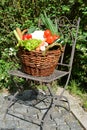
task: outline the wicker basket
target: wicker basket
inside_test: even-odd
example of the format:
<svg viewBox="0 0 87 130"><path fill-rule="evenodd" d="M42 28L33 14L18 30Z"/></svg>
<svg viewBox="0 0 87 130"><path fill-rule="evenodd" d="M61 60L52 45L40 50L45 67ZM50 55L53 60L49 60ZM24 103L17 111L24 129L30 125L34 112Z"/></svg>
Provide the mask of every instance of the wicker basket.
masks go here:
<svg viewBox="0 0 87 130"><path fill-rule="evenodd" d="M18 55L20 59L22 67L22 71L28 74L35 76L48 76L52 74L58 62L61 55L61 51L60 49L47 51L44 57L43 53L40 51L41 52L33 51L28 51L21 48L22 49L19 49Z"/></svg>

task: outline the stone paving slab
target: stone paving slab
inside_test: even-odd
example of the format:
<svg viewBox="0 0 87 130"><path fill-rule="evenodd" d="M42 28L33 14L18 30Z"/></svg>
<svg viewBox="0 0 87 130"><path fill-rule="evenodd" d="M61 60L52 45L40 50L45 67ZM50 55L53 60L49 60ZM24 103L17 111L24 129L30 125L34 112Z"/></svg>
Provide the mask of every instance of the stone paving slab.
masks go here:
<svg viewBox="0 0 87 130"><path fill-rule="evenodd" d="M64 94L68 99L70 104L70 107L71 111L74 115L79 121L84 128L86 130L87 130L87 112L83 110L81 106L80 106L77 98L71 95L70 95L68 91L65 91ZM57 95L61 93L63 90L64 89L59 87L57 93L56 92Z"/></svg>
<svg viewBox="0 0 87 130"><path fill-rule="evenodd" d="M42 109L49 106L48 99L43 100L45 101L37 102L33 97L33 100L30 100L28 95L28 101L27 99L22 100L22 96L24 95L21 96L21 100L20 100L13 105L10 110L6 116L5 120L3 120L4 115L7 107L10 100L9 98L5 98L5 96L4 94L0 94L0 130L84 130L84 129L80 124L79 122L71 112L69 112L63 108L56 107L53 109L52 110L50 114L50 111L50 110L48 111L49 115L43 120L46 122L42 123L41 121L46 111L46 109ZM38 103L34 105L36 106L31 106L32 103L31 102ZM30 93L27 92L25 95L26 95ZM41 100L41 95L40 98ZM41 125L42 124L44 125Z"/></svg>

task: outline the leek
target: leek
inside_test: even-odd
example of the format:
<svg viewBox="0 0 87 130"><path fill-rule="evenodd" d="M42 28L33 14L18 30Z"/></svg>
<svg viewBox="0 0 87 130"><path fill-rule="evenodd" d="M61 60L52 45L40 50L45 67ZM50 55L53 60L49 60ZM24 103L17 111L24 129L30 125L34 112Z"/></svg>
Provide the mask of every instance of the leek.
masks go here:
<svg viewBox="0 0 87 130"><path fill-rule="evenodd" d="M16 30L12 31L14 32L14 34L18 41L20 41L21 40Z"/></svg>
<svg viewBox="0 0 87 130"><path fill-rule="evenodd" d="M53 33L51 34L58 34L58 26L56 21L56 23L52 23L54 22L49 18L47 16L46 12L44 10L44 14L41 14L41 19L43 23L46 27L48 29Z"/></svg>

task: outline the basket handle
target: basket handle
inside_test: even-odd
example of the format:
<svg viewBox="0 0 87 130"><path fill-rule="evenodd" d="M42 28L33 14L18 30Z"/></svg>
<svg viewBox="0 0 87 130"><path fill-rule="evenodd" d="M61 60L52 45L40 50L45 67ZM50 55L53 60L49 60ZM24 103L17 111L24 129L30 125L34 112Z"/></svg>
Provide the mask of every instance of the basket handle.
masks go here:
<svg viewBox="0 0 87 130"><path fill-rule="evenodd" d="M47 47L43 53L43 55L45 55L47 51L51 49L56 46L58 46L58 50L59 48L62 53L63 51L63 49L61 44L59 43L53 42L55 43L51 44L48 46Z"/></svg>
<svg viewBox="0 0 87 130"><path fill-rule="evenodd" d="M59 48L62 52L62 45L59 43L55 43L54 41L54 43L49 45L48 47L47 45L46 51L47 51L56 46L58 46L58 50Z"/></svg>

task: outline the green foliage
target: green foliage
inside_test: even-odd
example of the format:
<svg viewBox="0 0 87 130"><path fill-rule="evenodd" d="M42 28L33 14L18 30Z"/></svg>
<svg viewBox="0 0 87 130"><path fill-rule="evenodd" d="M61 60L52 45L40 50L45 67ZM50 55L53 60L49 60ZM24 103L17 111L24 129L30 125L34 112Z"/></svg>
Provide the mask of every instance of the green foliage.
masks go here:
<svg viewBox="0 0 87 130"><path fill-rule="evenodd" d="M78 39L78 42L76 46L76 50L75 55L73 67L72 74L73 79L74 79L78 82L80 87L87 91L87 88L85 87L87 84L87 75L86 77L87 73L87 33L85 32L81 32L81 29L80 32Z"/></svg>
<svg viewBox="0 0 87 130"><path fill-rule="evenodd" d="M83 107L87 112L87 100L85 100L85 102L83 103ZM87 97L86 96L86 98L87 98Z"/></svg>
<svg viewBox="0 0 87 130"><path fill-rule="evenodd" d="M78 88L79 84L76 83L75 80L73 80L70 82L70 86L67 88L71 91L70 92L76 95L82 96L82 91L79 89Z"/></svg>
<svg viewBox="0 0 87 130"><path fill-rule="evenodd" d="M87 2L82 0L65 0L67 1L61 0L28 0L30 1L24 0L1 0L0 3L0 46L0 74L2 74L2 75L0 79L0 86L2 87L9 81L7 71L12 67L15 65L16 68L17 59L13 52L12 53L10 56L9 53L10 48L14 48L15 45L17 41L13 33L13 31L16 27L20 27L21 31L22 30L31 26L33 26L37 25L40 14L41 13L45 10L49 18L50 17L52 19L63 15L67 16L70 20L74 20L76 18L81 17L80 29L79 36L77 43L75 56L74 65L73 63L72 79L76 78L74 79L80 84L78 85L84 87L87 86L87 62L86 64L87 58L87 16Z"/></svg>
<svg viewBox="0 0 87 130"><path fill-rule="evenodd" d="M72 80L69 86L68 85L68 89L70 92L71 93L74 95L78 95L78 96L81 100L80 106L81 105L87 112L87 93L85 92L84 92L83 88L79 88L78 86L79 86L78 82L77 84L75 80Z"/></svg>
<svg viewBox="0 0 87 130"><path fill-rule="evenodd" d="M19 65L18 64L16 61L17 61L16 54L16 50L13 48L8 48L10 49L7 48L3 50L5 51L2 52L2 58L0 60L0 89L4 88L8 88L10 83L10 77L8 73L9 70L13 68L18 68ZM12 60L13 59L15 60Z"/></svg>

